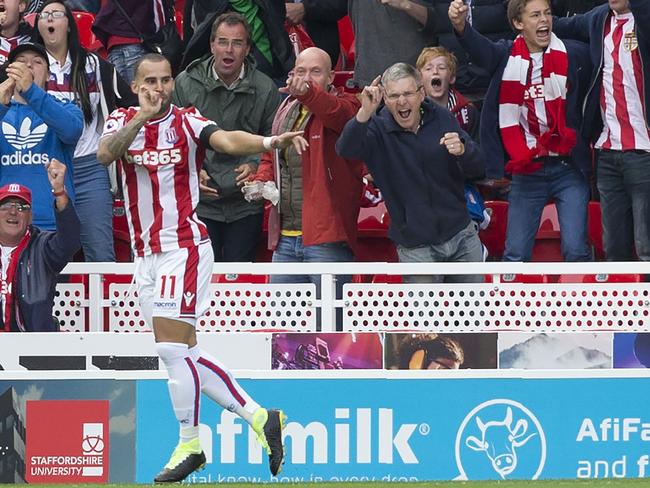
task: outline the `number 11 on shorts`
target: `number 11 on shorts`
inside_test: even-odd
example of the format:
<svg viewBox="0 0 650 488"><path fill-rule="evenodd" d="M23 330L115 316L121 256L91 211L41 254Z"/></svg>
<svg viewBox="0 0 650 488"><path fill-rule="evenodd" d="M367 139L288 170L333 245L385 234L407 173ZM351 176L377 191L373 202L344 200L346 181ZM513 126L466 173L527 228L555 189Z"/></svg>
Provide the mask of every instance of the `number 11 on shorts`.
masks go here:
<svg viewBox="0 0 650 488"><path fill-rule="evenodd" d="M161 299L165 298L174 299L175 295L176 277L175 275L161 275L161 284L160 297ZM170 294L166 295L167 287L168 289L167 283L169 282L169 293Z"/></svg>

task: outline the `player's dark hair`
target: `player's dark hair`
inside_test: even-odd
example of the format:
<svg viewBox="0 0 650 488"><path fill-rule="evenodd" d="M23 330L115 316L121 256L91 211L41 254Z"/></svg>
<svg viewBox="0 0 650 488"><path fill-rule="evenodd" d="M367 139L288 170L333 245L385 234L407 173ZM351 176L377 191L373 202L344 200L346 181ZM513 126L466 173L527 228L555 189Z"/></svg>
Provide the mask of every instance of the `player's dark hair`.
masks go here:
<svg viewBox="0 0 650 488"><path fill-rule="evenodd" d="M134 69L134 79L137 78L139 70L141 66L144 62L151 62L155 63L160 62L164 62L168 63L170 67L171 72L171 65L168 59L162 55L157 53L147 53L139 58L135 64Z"/></svg>

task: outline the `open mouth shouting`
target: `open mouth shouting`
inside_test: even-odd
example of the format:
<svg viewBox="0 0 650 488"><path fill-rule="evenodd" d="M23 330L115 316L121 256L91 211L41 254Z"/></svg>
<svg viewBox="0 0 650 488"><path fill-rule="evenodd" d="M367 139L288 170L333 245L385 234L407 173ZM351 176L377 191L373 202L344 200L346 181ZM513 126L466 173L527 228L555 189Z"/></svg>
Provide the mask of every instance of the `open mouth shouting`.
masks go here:
<svg viewBox="0 0 650 488"><path fill-rule="evenodd" d="M224 56L223 58L222 56L221 62L224 68L228 69L233 67L235 60L234 58L228 56Z"/></svg>
<svg viewBox="0 0 650 488"><path fill-rule="evenodd" d="M549 27L545 26L540 28L536 30L536 35L538 39L538 42L543 45L549 43L550 41L550 36L551 32Z"/></svg>
<svg viewBox="0 0 650 488"><path fill-rule="evenodd" d="M398 110L397 113L400 119L404 120L402 121L407 121L411 115L412 111L411 109L405 109L401 110Z"/></svg>

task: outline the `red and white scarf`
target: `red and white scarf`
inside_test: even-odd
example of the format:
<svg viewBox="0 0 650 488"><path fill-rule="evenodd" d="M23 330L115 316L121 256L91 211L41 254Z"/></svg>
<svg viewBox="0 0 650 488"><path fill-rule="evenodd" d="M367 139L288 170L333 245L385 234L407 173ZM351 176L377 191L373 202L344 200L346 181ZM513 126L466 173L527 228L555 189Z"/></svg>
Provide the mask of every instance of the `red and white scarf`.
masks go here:
<svg viewBox="0 0 650 488"><path fill-rule="evenodd" d="M529 82L532 64L528 48L522 35L517 36L513 44L510 56L504 71L499 94L499 126L504 147L510 159L506 166L506 172L513 174L531 173L541 168L541 163L533 160L550 154L568 155L576 143L576 131L566 126L566 100L568 84L568 57L564 43L551 32L551 42L543 54L542 61L542 72L544 95L544 105L548 131L542 135L534 134L535 143L531 147L527 141L524 129L520 124L521 111L525 101L525 92ZM529 114L529 119L532 115L539 120L538 113Z"/></svg>
<svg viewBox="0 0 650 488"><path fill-rule="evenodd" d="M29 242L30 238L30 232L28 228L26 234L19 243L13 250L10 255L5 278L1 284L1 292L4 296L4 311L3 315L4 327L4 331L11 331L12 310L14 310L13 293L16 285L15 280L16 273L21 253L25 248ZM20 319L18 311L18 306L16 305L17 316L15 317L18 328L24 331L24 327ZM1 260L0 267L1 269Z"/></svg>

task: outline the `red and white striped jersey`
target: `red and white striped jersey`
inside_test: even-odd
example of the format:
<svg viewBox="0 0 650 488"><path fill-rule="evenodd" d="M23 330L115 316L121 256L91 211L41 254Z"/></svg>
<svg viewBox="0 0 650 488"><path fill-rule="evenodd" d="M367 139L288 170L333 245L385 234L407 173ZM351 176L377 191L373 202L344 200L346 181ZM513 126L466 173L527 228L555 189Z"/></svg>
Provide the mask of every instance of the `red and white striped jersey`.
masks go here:
<svg viewBox="0 0 650 488"><path fill-rule="evenodd" d="M635 21L633 14L629 13L618 15L612 14L605 26L604 43L603 73L600 99L601 111L604 127L595 147L601 149L626 150L641 150L650 151L650 134L647 128L644 116L642 66L635 30Z"/></svg>
<svg viewBox="0 0 650 488"><path fill-rule="evenodd" d="M532 149L536 147L538 139L549 130L548 126L544 85L544 80L542 72L543 66L543 52L530 53L530 64L527 84L525 88L524 97L524 102L521 109L519 123L523 130L525 135L527 146ZM557 155L541 148L538 157L543 157L549 155Z"/></svg>
<svg viewBox="0 0 650 488"><path fill-rule="evenodd" d="M133 250L136 255L141 256L194 246L208 238L207 229L197 216L195 210L199 200L199 172L204 159L204 149L199 140L201 132L205 127L215 123L201 116L195 108L182 109L172 105L166 115L149 121L141 128L127 151L126 160L120 159L125 202ZM107 118L102 137L115 133L135 116L139 107L117 109Z"/></svg>
<svg viewBox="0 0 650 488"><path fill-rule="evenodd" d="M4 64L7 60L10 51L20 44L30 41L30 35L19 35L9 38L0 36L0 64Z"/></svg>

